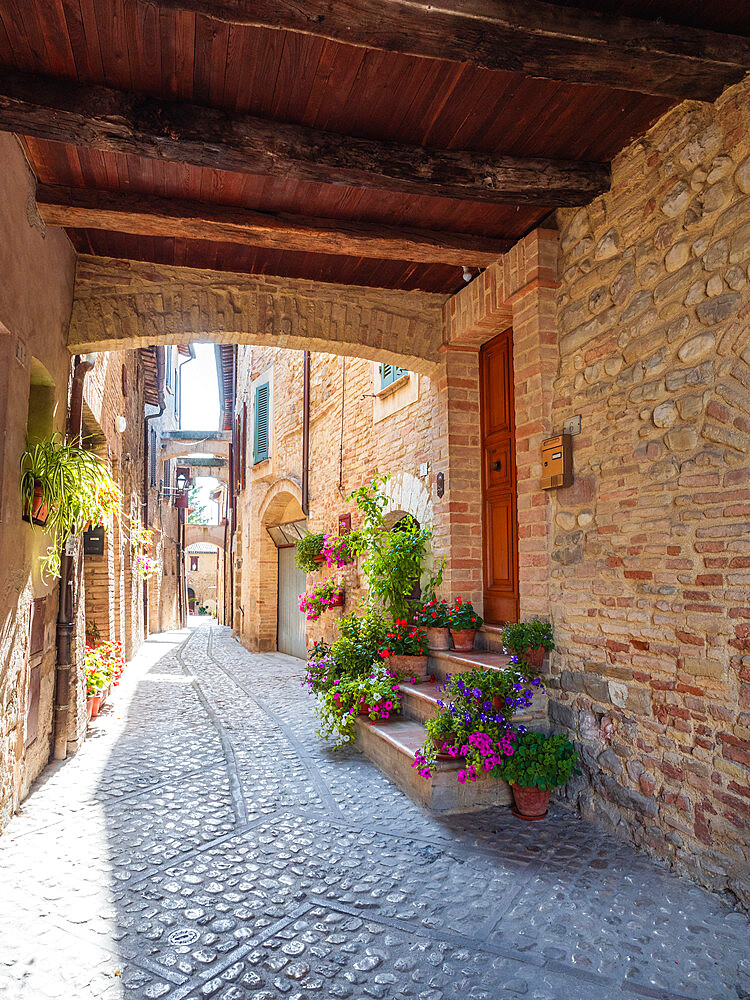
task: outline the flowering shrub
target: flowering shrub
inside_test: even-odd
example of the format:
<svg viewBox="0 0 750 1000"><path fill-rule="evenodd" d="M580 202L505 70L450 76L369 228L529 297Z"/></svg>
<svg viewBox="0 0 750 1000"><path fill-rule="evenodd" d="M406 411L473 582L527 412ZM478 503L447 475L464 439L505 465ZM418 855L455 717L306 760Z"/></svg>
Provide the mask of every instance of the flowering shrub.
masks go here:
<svg viewBox="0 0 750 1000"><path fill-rule="evenodd" d="M321 724L317 732L323 739L332 740L336 748L353 740L355 733L355 722L358 715L366 713L371 723L388 719L391 713L400 711L401 705L397 677L383 665L375 665L368 676L343 679L337 678L324 689L319 691L320 701L318 712Z"/></svg>
<svg viewBox="0 0 750 1000"><path fill-rule="evenodd" d="M299 595L299 610L305 614L308 621L317 621L324 611L340 603L344 593L344 579L331 577L316 583L310 591Z"/></svg>
<svg viewBox="0 0 750 1000"><path fill-rule="evenodd" d="M158 567L157 560L148 555L140 553L135 557L134 564L135 570L142 579L147 579L154 575L157 571Z"/></svg>
<svg viewBox="0 0 750 1000"><path fill-rule="evenodd" d="M450 606L447 601L434 598L418 609L414 616L414 622L419 625L426 628L445 628L450 627Z"/></svg>
<svg viewBox="0 0 750 1000"><path fill-rule="evenodd" d="M88 698L98 695L105 686L107 682L102 673L93 667L85 667L86 694Z"/></svg>
<svg viewBox="0 0 750 1000"><path fill-rule="evenodd" d="M541 684L538 678L528 679L516 670L484 670L480 669L450 675L438 690L442 697L437 703L443 712L425 723L427 738L422 748L416 752L413 764L422 776L429 777L436 761L438 752L467 757L467 769L458 775L460 781L475 780L477 770L492 772L503 758L513 751L512 717L518 709L528 707ZM519 725L518 733L525 732L525 727Z"/></svg>
<svg viewBox="0 0 750 1000"><path fill-rule="evenodd" d="M458 596L455 603L449 610L449 626L454 631L478 629L483 625L483 619L473 608L471 602L463 602L461 597Z"/></svg>
<svg viewBox="0 0 750 1000"><path fill-rule="evenodd" d="M416 625L409 625L405 619L396 619L394 623L386 633L387 643L378 650L378 655L384 659L395 655L420 656L425 654L426 637L423 629Z"/></svg>

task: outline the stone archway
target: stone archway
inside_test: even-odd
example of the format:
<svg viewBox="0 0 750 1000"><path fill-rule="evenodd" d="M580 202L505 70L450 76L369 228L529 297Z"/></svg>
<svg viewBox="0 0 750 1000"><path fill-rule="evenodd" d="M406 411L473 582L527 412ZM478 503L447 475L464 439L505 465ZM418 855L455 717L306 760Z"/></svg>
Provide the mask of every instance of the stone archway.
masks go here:
<svg viewBox="0 0 750 1000"><path fill-rule="evenodd" d="M78 258L74 299L67 344L71 353L128 349L155 344L183 343L187 340L211 340L217 343L241 343L317 351L390 362L429 374L435 372L443 337L443 306L448 296L415 291L403 291L202 270L83 255Z"/></svg>

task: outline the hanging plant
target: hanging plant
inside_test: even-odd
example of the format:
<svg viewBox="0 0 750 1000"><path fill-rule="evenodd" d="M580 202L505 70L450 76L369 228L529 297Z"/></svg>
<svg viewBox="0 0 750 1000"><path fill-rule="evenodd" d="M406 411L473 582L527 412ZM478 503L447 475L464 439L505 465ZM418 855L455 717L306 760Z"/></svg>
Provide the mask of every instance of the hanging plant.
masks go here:
<svg viewBox="0 0 750 1000"><path fill-rule="evenodd" d="M321 533L309 533L295 543L295 560L298 568L306 572L313 572L318 568L318 564L324 560L320 557L324 539L325 536Z"/></svg>
<svg viewBox="0 0 750 1000"><path fill-rule="evenodd" d="M38 524L46 508L44 527L51 544L40 560L43 577L54 578L60 576L60 559L63 546L67 538L78 533L90 523L96 526L103 525L110 516L117 516L120 509L121 493L108 467L98 456L89 450L65 443L61 435L57 433L48 438L28 445L21 458L20 489L24 514L28 515L33 527L35 518Z"/></svg>
<svg viewBox="0 0 750 1000"><path fill-rule="evenodd" d="M306 614L307 621L317 621L322 613L332 607L343 606L344 590L344 583L342 579L332 577L319 582L310 591L299 595L299 610Z"/></svg>
<svg viewBox="0 0 750 1000"><path fill-rule="evenodd" d="M157 560L146 554L140 553L135 557L134 564L134 568L136 572L142 579L147 580L157 572L158 567Z"/></svg>

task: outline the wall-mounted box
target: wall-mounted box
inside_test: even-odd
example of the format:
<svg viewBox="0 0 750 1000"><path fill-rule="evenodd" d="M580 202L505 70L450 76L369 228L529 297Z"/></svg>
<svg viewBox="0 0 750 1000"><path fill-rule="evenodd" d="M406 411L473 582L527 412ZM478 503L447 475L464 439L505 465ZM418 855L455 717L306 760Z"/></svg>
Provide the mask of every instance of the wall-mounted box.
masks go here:
<svg viewBox="0 0 750 1000"><path fill-rule="evenodd" d="M541 485L543 489L559 487L567 487L572 485L573 479L572 450L572 442L570 434L561 434L554 437L544 440L541 447L542 456L542 474Z"/></svg>

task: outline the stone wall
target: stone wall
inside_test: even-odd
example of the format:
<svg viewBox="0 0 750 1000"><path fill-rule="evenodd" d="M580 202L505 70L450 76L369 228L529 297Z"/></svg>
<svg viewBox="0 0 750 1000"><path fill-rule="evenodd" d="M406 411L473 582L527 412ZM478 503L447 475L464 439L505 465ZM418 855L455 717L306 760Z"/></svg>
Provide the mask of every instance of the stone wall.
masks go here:
<svg viewBox="0 0 750 1000"><path fill-rule="evenodd" d="M50 429L65 430L70 360L64 342L73 293L74 253L63 232L46 228L35 210L33 178L15 138L0 133L0 350L0 551L4 554L0 581L0 830L6 823L49 758L52 727L55 662L55 624L58 600L57 583L40 580L37 557L46 547L45 535L22 520L18 470L25 443L32 368L43 365L50 382ZM31 668L39 669L40 689L37 735L31 742L27 730ZM30 647L32 601L44 599L41 649L32 657Z"/></svg>
<svg viewBox="0 0 750 1000"><path fill-rule="evenodd" d="M558 645L551 679L552 720L576 733L585 755L587 781L573 791L582 808L691 872L704 884L729 887L748 904L750 781L750 301L750 87L730 89L714 106L683 104L614 160L611 191L581 211L560 213L559 372L549 387L556 430L567 415L582 414L582 434L574 439L575 484L552 493L550 600Z"/></svg>

